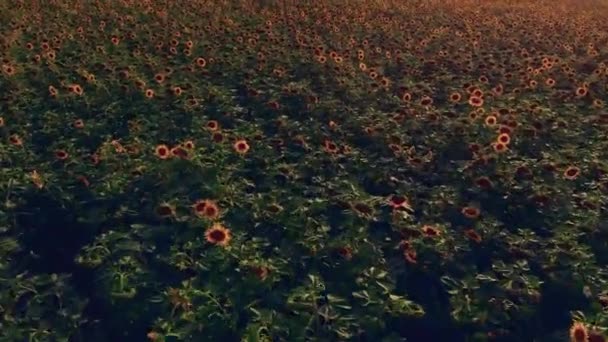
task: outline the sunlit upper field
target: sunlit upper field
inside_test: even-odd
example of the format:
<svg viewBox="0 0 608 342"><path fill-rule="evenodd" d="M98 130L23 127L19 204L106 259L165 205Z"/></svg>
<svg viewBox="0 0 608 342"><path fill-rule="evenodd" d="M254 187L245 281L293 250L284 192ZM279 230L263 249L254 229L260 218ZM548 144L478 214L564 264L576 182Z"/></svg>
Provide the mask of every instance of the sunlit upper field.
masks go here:
<svg viewBox="0 0 608 342"><path fill-rule="evenodd" d="M608 317L608 5L602 1L270 1L168 1L1 0L0 13L0 341L379 341L548 341L605 342Z"/></svg>

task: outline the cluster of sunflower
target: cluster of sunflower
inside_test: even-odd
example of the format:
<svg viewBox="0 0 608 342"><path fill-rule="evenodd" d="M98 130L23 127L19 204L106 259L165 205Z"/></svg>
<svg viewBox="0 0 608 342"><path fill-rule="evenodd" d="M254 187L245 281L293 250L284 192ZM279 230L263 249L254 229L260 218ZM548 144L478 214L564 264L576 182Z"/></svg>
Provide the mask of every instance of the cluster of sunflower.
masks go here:
<svg viewBox="0 0 608 342"><path fill-rule="evenodd" d="M340 1L261 3L254 1L82 1L0 0L0 316L0 341L250 340L255 341L325 340L424 341L605 341L608 327L608 153L606 100L608 96L608 7L600 1L407 1Z"/></svg>

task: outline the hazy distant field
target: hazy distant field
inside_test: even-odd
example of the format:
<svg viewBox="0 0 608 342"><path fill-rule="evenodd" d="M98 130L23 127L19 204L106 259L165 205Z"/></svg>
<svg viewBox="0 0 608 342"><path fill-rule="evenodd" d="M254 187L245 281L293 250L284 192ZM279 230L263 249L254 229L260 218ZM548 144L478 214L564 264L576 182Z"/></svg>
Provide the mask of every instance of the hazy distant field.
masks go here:
<svg viewBox="0 0 608 342"><path fill-rule="evenodd" d="M608 7L603 1L186 1L0 0L0 341L371 341L450 341L605 341L608 317Z"/></svg>

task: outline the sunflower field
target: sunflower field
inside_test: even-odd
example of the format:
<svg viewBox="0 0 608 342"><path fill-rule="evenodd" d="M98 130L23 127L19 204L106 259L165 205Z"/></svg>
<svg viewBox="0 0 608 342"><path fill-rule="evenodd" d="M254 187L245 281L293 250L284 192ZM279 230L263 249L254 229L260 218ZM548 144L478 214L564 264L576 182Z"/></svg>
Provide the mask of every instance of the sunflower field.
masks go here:
<svg viewBox="0 0 608 342"><path fill-rule="evenodd" d="M417 0L265 0L0 0L0 342L202 341L451 341L545 341L606 342L608 311L608 2L601 0Z"/></svg>

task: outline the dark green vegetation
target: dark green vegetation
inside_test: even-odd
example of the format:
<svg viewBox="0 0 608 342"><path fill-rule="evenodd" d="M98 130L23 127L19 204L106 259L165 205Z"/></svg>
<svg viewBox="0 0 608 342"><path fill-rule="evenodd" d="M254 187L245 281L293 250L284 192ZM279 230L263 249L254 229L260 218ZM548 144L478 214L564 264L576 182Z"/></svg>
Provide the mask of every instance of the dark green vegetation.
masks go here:
<svg viewBox="0 0 608 342"><path fill-rule="evenodd" d="M608 325L608 208L608 114L604 106L608 95L608 12L606 6L554 1L497 1L484 5L458 0L447 6L419 2L349 2L349 6L312 2L306 6L286 3L263 7L251 3L190 1L5 1L0 1L0 99L0 341L445 341L565 341L573 321L572 337L587 332L597 342Z"/></svg>

